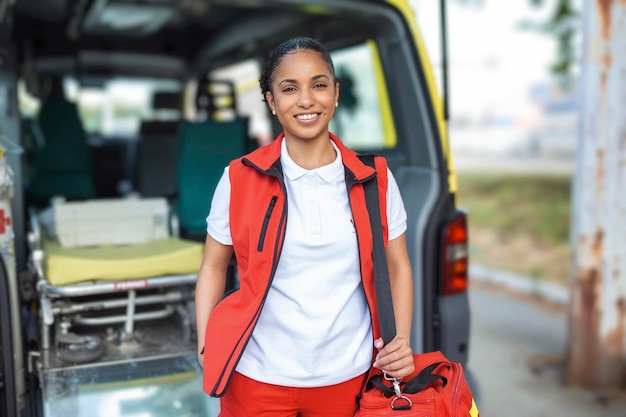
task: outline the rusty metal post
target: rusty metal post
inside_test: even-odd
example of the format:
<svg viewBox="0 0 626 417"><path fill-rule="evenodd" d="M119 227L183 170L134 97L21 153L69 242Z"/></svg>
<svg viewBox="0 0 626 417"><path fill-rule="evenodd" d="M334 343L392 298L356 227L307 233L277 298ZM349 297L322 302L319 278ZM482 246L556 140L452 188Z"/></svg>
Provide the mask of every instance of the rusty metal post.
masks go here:
<svg viewBox="0 0 626 417"><path fill-rule="evenodd" d="M626 388L626 0L585 0L582 14L584 25L582 76L580 85L582 101L580 127L573 191L572 231L573 263L571 286L570 337L565 382L596 390L611 390Z"/></svg>

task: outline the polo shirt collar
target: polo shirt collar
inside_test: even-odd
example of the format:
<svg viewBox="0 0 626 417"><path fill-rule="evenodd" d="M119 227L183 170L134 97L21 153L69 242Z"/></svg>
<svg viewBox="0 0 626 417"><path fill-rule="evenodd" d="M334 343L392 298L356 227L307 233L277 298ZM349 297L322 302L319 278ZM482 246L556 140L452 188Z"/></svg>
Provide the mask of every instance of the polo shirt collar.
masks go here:
<svg viewBox="0 0 626 417"><path fill-rule="evenodd" d="M339 176L344 174L344 168L340 151L334 142L330 140L331 143L336 152L336 157L334 161L324 166L312 170L308 170L297 165L288 154L286 142L283 137L281 145L281 155L280 157L284 175L290 180L296 180L301 177L310 172L314 172L325 181L330 184L333 181Z"/></svg>

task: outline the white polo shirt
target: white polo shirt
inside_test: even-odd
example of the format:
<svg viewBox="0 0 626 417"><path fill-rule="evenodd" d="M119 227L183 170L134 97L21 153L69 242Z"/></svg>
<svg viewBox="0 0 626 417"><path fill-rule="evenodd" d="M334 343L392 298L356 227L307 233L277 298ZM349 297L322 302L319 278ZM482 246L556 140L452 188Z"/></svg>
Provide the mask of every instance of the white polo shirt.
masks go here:
<svg viewBox="0 0 626 417"><path fill-rule="evenodd" d="M331 164L312 170L307 170L297 165L289 156L284 139L281 150L281 159L287 193L288 212L285 239L277 270L260 317L236 370L247 377L271 384L296 387L319 387L343 382L363 373L369 369L373 352L373 341L371 331L371 318L361 281L357 241L345 181L345 174L340 153L336 146L337 158ZM216 188L207 222L207 232L219 242L228 245L232 244L229 226L230 181L227 167ZM406 214L397 185L390 171L388 171L387 211L390 241L406 231Z"/></svg>

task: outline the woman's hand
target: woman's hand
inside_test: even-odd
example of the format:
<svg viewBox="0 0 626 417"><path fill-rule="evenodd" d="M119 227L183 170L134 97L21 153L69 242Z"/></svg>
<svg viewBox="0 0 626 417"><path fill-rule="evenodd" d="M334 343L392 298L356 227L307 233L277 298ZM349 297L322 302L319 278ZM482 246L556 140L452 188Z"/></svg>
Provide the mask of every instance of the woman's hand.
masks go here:
<svg viewBox="0 0 626 417"><path fill-rule="evenodd" d="M375 341L374 345L379 351L373 366L388 374L390 377L401 378L408 376L415 370L412 350L407 339L397 336L384 347L382 337Z"/></svg>

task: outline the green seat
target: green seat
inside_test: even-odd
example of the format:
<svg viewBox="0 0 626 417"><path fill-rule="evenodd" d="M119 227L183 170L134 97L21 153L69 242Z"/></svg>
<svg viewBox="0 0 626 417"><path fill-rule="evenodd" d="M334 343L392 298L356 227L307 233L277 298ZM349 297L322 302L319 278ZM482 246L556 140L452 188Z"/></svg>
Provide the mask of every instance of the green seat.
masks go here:
<svg viewBox="0 0 626 417"><path fill-rule="evenodd" d="M31 182L29 189L29 195L35 200L43 203L49 201L49 199L55 196L63 196L67 201L89 199L95 196L95 190L93 181L91 177L85 174L79 174L71 172L48 172L35 168L35 174Z"/></svg>
<svg viewBox="0 0 626 417"><path fill-rule="evenodd" d="M93 198L96 194L92 173L92 159L91 150L87 142L87 136L79 117L77 106L65 98L61 92L55 91L45 99L38 116L38 123L45 141L43 147L34 150L31 155L32 175L28 191L31 198L38 201L46 201L55 196L63 196L69 199L84 199Z"/></svg>
<svg viewBox="0 0 626 417"><path fill-rule="evenodd" d="M224 122L209 120L201 123L185 122L180 125L177 166L177 181L178 197L176 206L182 236L195 239L202 240L206 237L206 220L215 188L225 168L230 161L243 155L245 150L245 143L247 138L244 121L238 120Z"/></svg>

